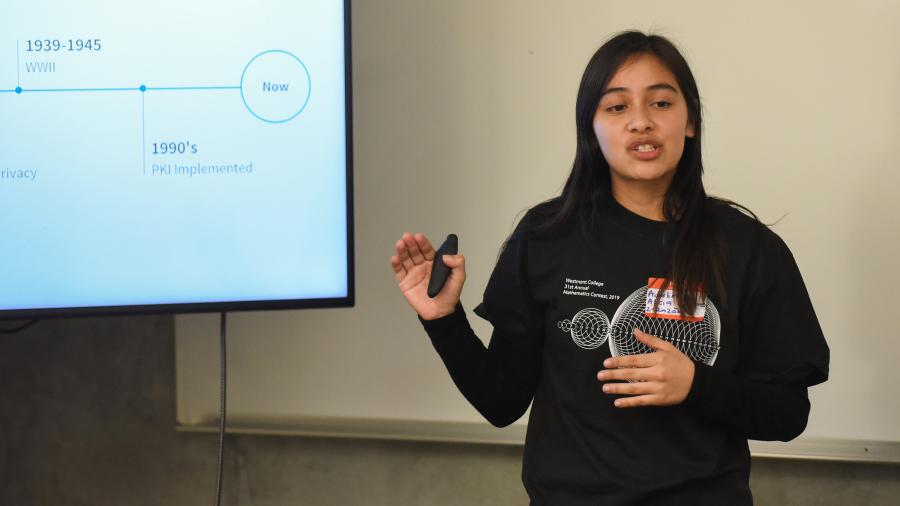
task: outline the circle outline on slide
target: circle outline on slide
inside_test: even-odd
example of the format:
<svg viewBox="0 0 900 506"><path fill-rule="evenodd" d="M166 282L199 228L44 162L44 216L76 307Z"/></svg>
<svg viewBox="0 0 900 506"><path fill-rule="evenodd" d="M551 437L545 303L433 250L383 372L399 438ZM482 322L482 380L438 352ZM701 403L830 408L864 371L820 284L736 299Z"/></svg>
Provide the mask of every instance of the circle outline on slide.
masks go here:
<svg viewBox="0 0 900 506"><path fill-rule="evenodd" d="M310 73L304 63L296 56L288 51L277 49L270 49L262 52L253 57L246 65L243 70L240 81L240 92L243 103L245 107L253 116L262 121L269 123L283 123L291 120L300 114L304 110L308 103L311 95L312 89ZM307 77L308 91L305 101L298 111L286 119L276 120L267 119L260 116L249 106L244 95L244 80L247 70L254 61L262 56L272 53L278 53L286 55L292 58L299 63Z"/></svg>

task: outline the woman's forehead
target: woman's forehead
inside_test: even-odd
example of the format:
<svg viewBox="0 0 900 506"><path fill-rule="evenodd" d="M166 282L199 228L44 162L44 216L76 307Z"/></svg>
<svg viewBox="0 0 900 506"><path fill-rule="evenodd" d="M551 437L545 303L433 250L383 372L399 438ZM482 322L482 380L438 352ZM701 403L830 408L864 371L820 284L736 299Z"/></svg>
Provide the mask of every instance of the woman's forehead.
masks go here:
<svg viewBox="0 0 900 506"><path fill-rule="evenodd" d="M669 89L679 93L677 79L668 67L657 57L651 54L639 54L628 58L615 72L604 90L604 94L614 91L635 93L644 90Z"/></svg>

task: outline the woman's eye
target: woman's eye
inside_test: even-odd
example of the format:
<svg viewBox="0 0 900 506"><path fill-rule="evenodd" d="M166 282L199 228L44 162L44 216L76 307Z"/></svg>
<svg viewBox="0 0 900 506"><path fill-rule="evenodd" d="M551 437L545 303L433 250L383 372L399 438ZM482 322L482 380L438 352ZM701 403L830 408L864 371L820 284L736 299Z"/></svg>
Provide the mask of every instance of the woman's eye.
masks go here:
<svg viewBox="0 0 900 506"><path fill-rule="evenodd" d="M618 104L606 108L607 113L608 112L620 112L624 111L625 107L623 104Z"/></svg>
<svg viewBox="0 0 900 506"><path fill-rule="evenodd" d="M656 107L662 109L666 109L670 107L672 103L665 101L659 101L655 102Z"/></svg>

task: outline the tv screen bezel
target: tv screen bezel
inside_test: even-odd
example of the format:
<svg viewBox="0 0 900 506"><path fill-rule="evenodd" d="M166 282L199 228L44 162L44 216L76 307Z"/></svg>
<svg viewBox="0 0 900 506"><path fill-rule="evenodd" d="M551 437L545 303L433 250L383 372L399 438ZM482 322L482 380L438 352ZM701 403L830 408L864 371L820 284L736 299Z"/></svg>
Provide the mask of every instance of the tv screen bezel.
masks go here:
<svg viewBox="0 0 900 506"><path fill-rule="evenodd" d="M67 317L164 314L175 313L202 313L265 310L353 307L355 303L353 192L353 153L351 27L351 0L344 0L344 46L346 167L347 264L347 293L346 297L303 299L284 299L241 301L230 301L164 304L123 305L75 307L56 307L0 310L0 321Z"/></svg>

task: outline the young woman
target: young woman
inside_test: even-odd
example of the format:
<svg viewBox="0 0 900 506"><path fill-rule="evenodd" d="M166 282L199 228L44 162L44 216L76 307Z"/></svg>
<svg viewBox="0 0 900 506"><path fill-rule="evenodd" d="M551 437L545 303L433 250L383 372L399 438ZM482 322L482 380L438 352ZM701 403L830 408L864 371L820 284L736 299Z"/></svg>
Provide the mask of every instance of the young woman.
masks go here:
<svg viewBox="0 0 900 506"><path fill-rule="evenodd" d="M476 312L495 327L487 349L473 333L459 299L466 278L463 255L443 256L452 273L441 293L432 299L426 293L435 249L423 234L403 234L391 262L400 290L416 312L460 391L492 423L501 427L519 419L533 400L525 444L522 480L534 505L750 504L748 439L789 441L805 430L809 409L807 388L827 380L829 352L798 268L787 246L777 235L729 201L707 196L702 181L700 98L692 73L678 50L664 38L629 31L615 36L597 50L584 72L576 102L577 148L574 165L561 195L529 210L506 242Z"/></svg>

